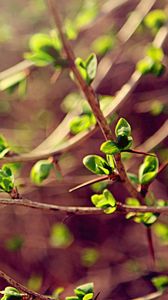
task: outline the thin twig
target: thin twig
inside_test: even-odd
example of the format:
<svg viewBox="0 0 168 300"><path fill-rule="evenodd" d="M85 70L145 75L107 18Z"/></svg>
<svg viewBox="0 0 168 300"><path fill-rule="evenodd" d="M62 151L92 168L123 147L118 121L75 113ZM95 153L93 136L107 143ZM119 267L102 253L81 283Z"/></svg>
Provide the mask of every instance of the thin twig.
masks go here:
<svg viewBox="0 0 168 300"><path fill-rule="evenodd" d="M0 205L19 206L28 207L28 208L44 210L45 211L51 211L63 213L81 214L85 215L90 214L98 214L103 213L103 210L99 208L93 207L70 206L64 206L51 204L36 202L30 200L25 198L21 199L13 199L1 198L0 201ZM117 211L125 214L130 212L139 213L144 213L149 212L163 214L161 213L168 214L168 206L164 207L154 206L144 206L146 205L140 206L132 206L126 205L120 202L116 202L117 207Z"/></svg>
<svg viewBox="0 0 168 300"><path fill-rule="evenodd" d="M2 278L9 283L9 284L17 289L21 290L22 291L28 295L33 297L34 298L44 300L51 300L51 297L42 295L36 292L29 289L23 285L19 283L8 275L2 271L0 269L0 277Z"/></svg>

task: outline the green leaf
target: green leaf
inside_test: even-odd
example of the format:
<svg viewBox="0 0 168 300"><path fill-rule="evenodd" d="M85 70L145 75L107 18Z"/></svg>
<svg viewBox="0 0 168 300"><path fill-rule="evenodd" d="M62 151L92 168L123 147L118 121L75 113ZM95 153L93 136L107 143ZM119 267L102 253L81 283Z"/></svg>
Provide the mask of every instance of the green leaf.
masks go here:
<svg viewBox="0 0 168 300"><path fill-rule="evenodd" d="M99 37L92 43L92 47L95 52L99 55L104 55L110 50L114 47L115 43L115 39L114 35L110 34L112 35L103 35Z"/></svg>
<svg viewBox="0 0 168 300"><path fill-rule="evenodd" d="M75 63L81 75L88 85L90 85L94 79L96 75L97 67L97 59L95 54L93 52L85 61L78 57L77 59L76 57Z"/></svg>
<svg viewBox="0 0 168 300"><path fill-rule="evenodd" d="M149 212L145 213L141 216L141 221L144 225L149 226L150 226L156 222L158 218L159 214L156 214Z"/></svg>
<svg viewBox="0 0 168 300"><path fill-rule="evenodd" d="M89 293L85 295L82 300L92 300L94 296L94 294L93 293Z"/></svg>
<svg viewBox="0 0 168 300"><path fill-rule="evenodd" d="M10 238L5 241L5 248L10 251L14 252L20 250L22 248L24 241L22 237L18 235L16 235Z"/></svg>
<svg viewBox="0 0 168 300"><path fill-rule="evenodd" d="M152 11L145 17L144 22L145 24L148 28L157 30L161 27L166 23L168 19L167 15L163 10L157 9Z"/></svg>
<svg viewBox="0 0 168 300"><path fill-rule="evenodd" d="M108 164L106 160L101 157L97 155L89 155L85 157L84 156L83 163L87 169L88 169L92 172L99 175L104 174L108 175L112 172L111 168Z"/></svg>
<svg viewBox="0 0 168 300"><path fill-rule="evenodd" d="M73 240L73 236L67 226L62 223L57 223L52 226L50 238L50 243L53 247L58 248L66 248L70 246L72 244Z"/></svg>
<svg viewBox="0 0 168 300"><path fill-rule="evenodd" d="M136 206L134 207L140 206L140 203L138 199L134 198L127 198L126 200L126 204L130 206Z"/></svg>
<svg viewBox="0 0 168 300"><path fill-rule="evenodd" d="M108 164L111 168L113 171L115 169L115 165L113 156L112 155L108 155L107 153L106 158L106 162L107 160Z"/></svg>
<svg viewBox="0 0 168 300"><path fill-rule="evenodd" d="M86 61L86 65L87 77L88 77L87 82L89 84L91 84L94 79L96 75L97 69L97 58L95 54L93 52L88 58Z"/></svg>
<svg viewBox="0 0 168 300"><path fill-rule="evenodd" d="M54 48L55 52L55 53L59 54L60 49L61 51L61 46L60 42L56 36L53 38L50 36L46 34L41 33L37 33L32 36L29 42L29 46L32 52L36 53L41 52L45 52L47 53L49 48Z"/></svg>
<svg viewBox="0 0 168 300"><path fill-rule="evenodd" d="M81 297L81 295L83 300L83 296L87 295L88 294L93 293L94 286L92 282L91 283L87 283L79 286L75 288L74 292L76 296L78 296L80 300Z"/></svg>
<svg viewBox="0 0 168 300"><path fill-rule="evenodd" d="M142 184L147 184L151 182L156 176L158 172L159 163L157 157L151 156L146 156L143 163L140 167L139 170L139 182Z"/></svg>
<svg viewBox="0 0 168 300"><path fill-rule="evenodd" d="M120 152L120 150L117 144L117 143L114 142L110 140L107 141L104 142L104 144L103 142L100 148L100 152L101 151L106 154L110 154L113 155Z"/></svg>
<svg viewBox="0 0 168 300"><path fill-rule="evenodd" d="M98 208L102 208L103 209L105 213L109 214L114 212L116 209L116 201L115 199L109 190L105 189L102 194L96 194L92 195L91 200L94 205Z"/></svg>
<svg viewBox="0 0 168 300"><path fill-rule="evenodd" d="M116 137L121 136L127 136L127 137L131 135L131 128L130 124L125 120L127 119L121 118L120 118L115 128L115 133Z"/></svg>
<svg viewBox="0 0 168 300"><path fill-rule="evenodd" d="M97 250L94 248L86 248L82 250L81 259L81 261L82 265L88 268L94 265L97 261L99 257L99 254L98 250Z"/></svg>
<svg viewBox="0 0 168 300"><path fill-rule="evenodd" d="M42 277L38 275L32 275L28 280L27 284L28 288L37 292L39 291L42 285Z"/></svg>
<svg viewBox="0 0 168 300"><path fill-rule="evenodd" d="M4 291L0 291L0 293L4 295L1 299L4 300L20 300L22 299L22 295L16 288L12 287L8 286L10 287L6 287Z"/></svg>
<svg viewBox="0 0 168 300"><path fill-rule="evenodd" d="M43 53L40 52L36 53L26 53L24 54L24 58L28 60L33 62L36 66L41 67L47 66L49 64L54 63L55 60L54 57L51 56L46 53L42 52Z"/></svg>
<svg viewBox="0 0 168 300"><path fill-rule="evenodd" d="M80 299L76 296L69 296L64 299L66 300L78 300Z"/></svg>
<svg viewBox="0 0 168 300"><path fill-rule="evenodd" d="M160 276L159 276L152 278L152 282L155 287L157 290L161 290L161 291L168 287L168 276L166 275L162 275Z"/></svg>
<svg viewBox="0 0 168 300"><path fill-rule="evenodd" d="M32 167L30 175L31 177L32 182L36 184L37 185L41 184L49 175L51 170L53 166L53 164L48 160L41 160L39 161Z"/></svg>
<svg viewBox="0 0 168 300"><path fill-rule="evenodd" d="M84 131L88 129L96 123L96 120L94 116L93 115L89 115L85 114L86 115L77 116L72 119L70 123L70 131L74 134L76 134Z"/></svg>
<svg viewBox="0 0 168 300"><path fill-rule="evenodd" d="M149 47L148 47L147 51L147 55L152 59L155 61L157 61L161 62L163 60L164 56L163 50L160 48L156 47L152 45Z"/></svg>
<svg viewBox="0 0 168 300"><path fill-rule="evenodd" d="M5 192L10 193L14 187L14 177L10 168L5 165L0 170L0 189Z"/></svg>

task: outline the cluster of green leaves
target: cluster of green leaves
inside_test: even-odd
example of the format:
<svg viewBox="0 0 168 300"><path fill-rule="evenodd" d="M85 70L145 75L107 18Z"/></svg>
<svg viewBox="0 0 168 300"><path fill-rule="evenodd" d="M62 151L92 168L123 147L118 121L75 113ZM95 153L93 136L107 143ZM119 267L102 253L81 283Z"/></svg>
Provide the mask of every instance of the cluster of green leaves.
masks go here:
<svg viewBox="0 0 168 300"><path fill-rule="evenodd" d="M114 197L111 192L107 189L105 189L102 194L95 194L91 196L91 200L95 207L100 208L107 214L109 214L113 213L116 209L117 208L116 201Z"/></svg>
<svg viewBox="0 0 168 300"><path fill-rule="evenodd" d="M88 85L90 85L93 81L96 75L97 67L97 59L95 54L93 53L89 55L89 57L85 60L84 60L81 58L76 58L75 63L81 75L87 84ZM71 74L72 76L72 73Z"/></svg>
<svg viewBox="0 0 168 300"><path fill-rule="evenodd" d="M52 30L49 34L38 33L33 35L30 39L29 43L30 51L32 51L24 54L25 59L32 61L36 66L41 67L51 64L56 68L57 67L66 67L67 65L67 60L63 58L62 57L61 53L62 47L62 45L60 41L56 32Z"/></svg>
<svg viewBox="0 0 168 300"><path fill-rule="evenodd" d="M156 156L149 156L145 157L143 164L142 163L139 169L139 183L143 185L147 184L154 180L154 179L157 175L159 166L159 164L158 160Z"/></svg>
<svg viewBox="0 0 168 300"><path fill-rule="evenodd" d="M131 212L126 214L126 219L132 219L137 223L141 223L148 227L155 223L156 222L159 215L159 214L149 212L143 213L137 213ZM140 207L140 203L137 199L131 198L127 198L126 200L126 204L130 206Z"/></svg>
<svg viewBox="0 0 168 300"><path fill-rule="evenodd" d="M106 159L102 158L101 156L95 155L89 155L85 157L84 156L83 163L87 169L88 169L93 173L99 175L106 174L104 175L109 175L113 173L115 167L114 166L114 161L112 156L110 155L106 155Z"/></svg>
<svg viewBox="0 0 168 300"><path fill-rule="evenodd" d="M14 177L12 172L10 168L5 165L3 165L1 170L0 168L0 192L4 192L9 193L13 190L14 186Z"/></svg>
<svg viewBox="0 0 168 300"><path fill-rule="evenodd" d="M153 284L157 290L162 291L166 288L168 287L168 276L166 275L159 275L161 276L153 277L151 281L152 281Z"/></svg>
<svg viewBox="0 0 168 300"><path fill-rule="evenodd" d="M168 17L165 11L160 9L157 9L152 11L145 17L144 22L145 26L152 30L153 33L155 33L164 25L165 25L168 20Z"/></svg>
<svg viewBox="0 0 168 300"><path fill-rule="evenodd" d="M90 107L86 100L81 100L81 114L73 118L70 122L69 127L70 125L70 130L73 134L77 134L84 131L89 129L96 124L96 119L92 112Z"/></svg>
<svg viewBox="0 0 168 300"><path fill-rule="evenodd" d="M34 184L39 185L46 179L47 179L49 175L52 168L53 168L53 164L51 160L49 159L45 159L47 160L41 160L35 163L32 168L31 171L30 175L31 179Z"/></svg>
<svg viewBox="0 0 168 300"><path fill-rule="evenodd" d="M19 292L16 288L8 286L9 287L7 287L2 291L0 291L0 295L1 294L4 296L0 299L3 300L21 300L23 295L23 294Z"/></svg>
<svg viewBox="0 0 168 300"><path fill-rule="evenodd" d="M162 49L152 45L147 48L147 49L145 58L144 58L138 62L136 67L139 72L143 75L148 74L152 74L156 76L157 77L161 76L164 72L165 71L165 67L162 62L164 57L164 54Z"/></svg>
<svg viewBox="0 0 168 300"><path fill-rule="evenodd" d="M75 288L74 291L75 296L66 297L65 300L92 300L94 296L94 287L93 283L87 283L82 285L81 285Z"/></svg>
<svg viewBox="0 0 168 300"><path fill-rule="evenodd" d="M124 118L120 118L115 128L116 141L109 140L105 142L102 144L100 149L103 153L107 154L112 155L119 153L130 148L133 140L131 134L131 129L130 125Z"/></svg>

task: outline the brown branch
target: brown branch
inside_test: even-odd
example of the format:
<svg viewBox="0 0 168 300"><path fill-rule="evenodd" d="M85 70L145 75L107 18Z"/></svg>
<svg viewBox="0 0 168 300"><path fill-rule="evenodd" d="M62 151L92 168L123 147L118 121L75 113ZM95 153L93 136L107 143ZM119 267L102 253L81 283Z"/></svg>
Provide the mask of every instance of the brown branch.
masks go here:
<svg viewBox="0 0 168 300"><path fill-rule="evenodd" d="M99 107L99 102L92 87L87 85L85 81L83 79L75 64L75 57L73 51L69 42L66 38L62 29L62 25L59 14L57 10L56 5L52 0L48 0L49 7L53 15L60 37L62 41L63 47L69 62L69 65L77 81L87 100L90 105L93 112L97 120L99 126L106 140L110 139L114 139L114 137L113 133L112 133L107 121ZM131 183L127 176L124 166L121 160L121 154L117 154L113 157L115 157L116 166L120 176L121 180L122 180L125 187L129 192L132 196L138 198L141 202L142 198L139 193Z"/></svg>
<svg viewBox="0 0 168 300"><path fill-rule="evenodd" d="M85 215L90 214L98 214L103 213L103 210L99 208L93 207L70 206L64 206L51 204L35 202L28 199L13 199L1 198L0 201L0 205L7 205L28 207L28 208L44 210L45 211L51 211L64 213L81 214ZM154 206L144 206L146 205L140 206L136 206L138 207L126 205L120 202L117 202L117 211L125 214L130 212L139 213L144 213L149 212L162 214L163 213L168 214L168 206L164 207Z"/></svg>
<svg viewBox="0 0 168 300"><path fill-rule="evenodd" d="M4 279L6 281L12 286L19 290L20 290L33 298L44 300L51 300L51 297L42 295L36 292L29 289L23 285L19 283L8 275L2 271L0 269L0 277Z"/></svg>
<svg viewBox="0 0 168 300"><path fill-rule="evenodd" d="M164 294L166 293L163 291L157 291L155 292L150 294L140 297L132 299L133 300L151 300L160 299L160 297Z"/></svg>

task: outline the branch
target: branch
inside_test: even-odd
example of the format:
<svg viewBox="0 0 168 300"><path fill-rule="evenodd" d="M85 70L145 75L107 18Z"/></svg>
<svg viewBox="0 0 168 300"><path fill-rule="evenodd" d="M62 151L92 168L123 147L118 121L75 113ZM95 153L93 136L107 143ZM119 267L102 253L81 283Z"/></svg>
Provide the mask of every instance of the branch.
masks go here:
<svg viewBox="0 0 168 300"><path fill-rule="evenodd" d="M103 213L103 210L99 208L93 207L70 206L64 206L51 204L35 202L28 199L13 199L1 198L0 201L0 205L5 205L22 206L30 208L43 210L46 211L51 211L64 213L81 214L79 215L98 214ZM146 205L140 206L136 206L138 207L126 205L120 202L117 202L117 211L125 214L130 212L139 213L144 213L149 212L162 214L163 213L168 214L168 206L164 207L154 206L144 206Z"/></svg>
<svg viewBox="0 0 168 300"><path fill-rule="evenodd" d="M33 298L35 298L43 300L51 300L51 297L42 295L38 293L31 290L19 283L8 275L2 271L0 269L0 277L7 281L8 283L17 289L21 290L22 291L27 294Z"/></svg>

